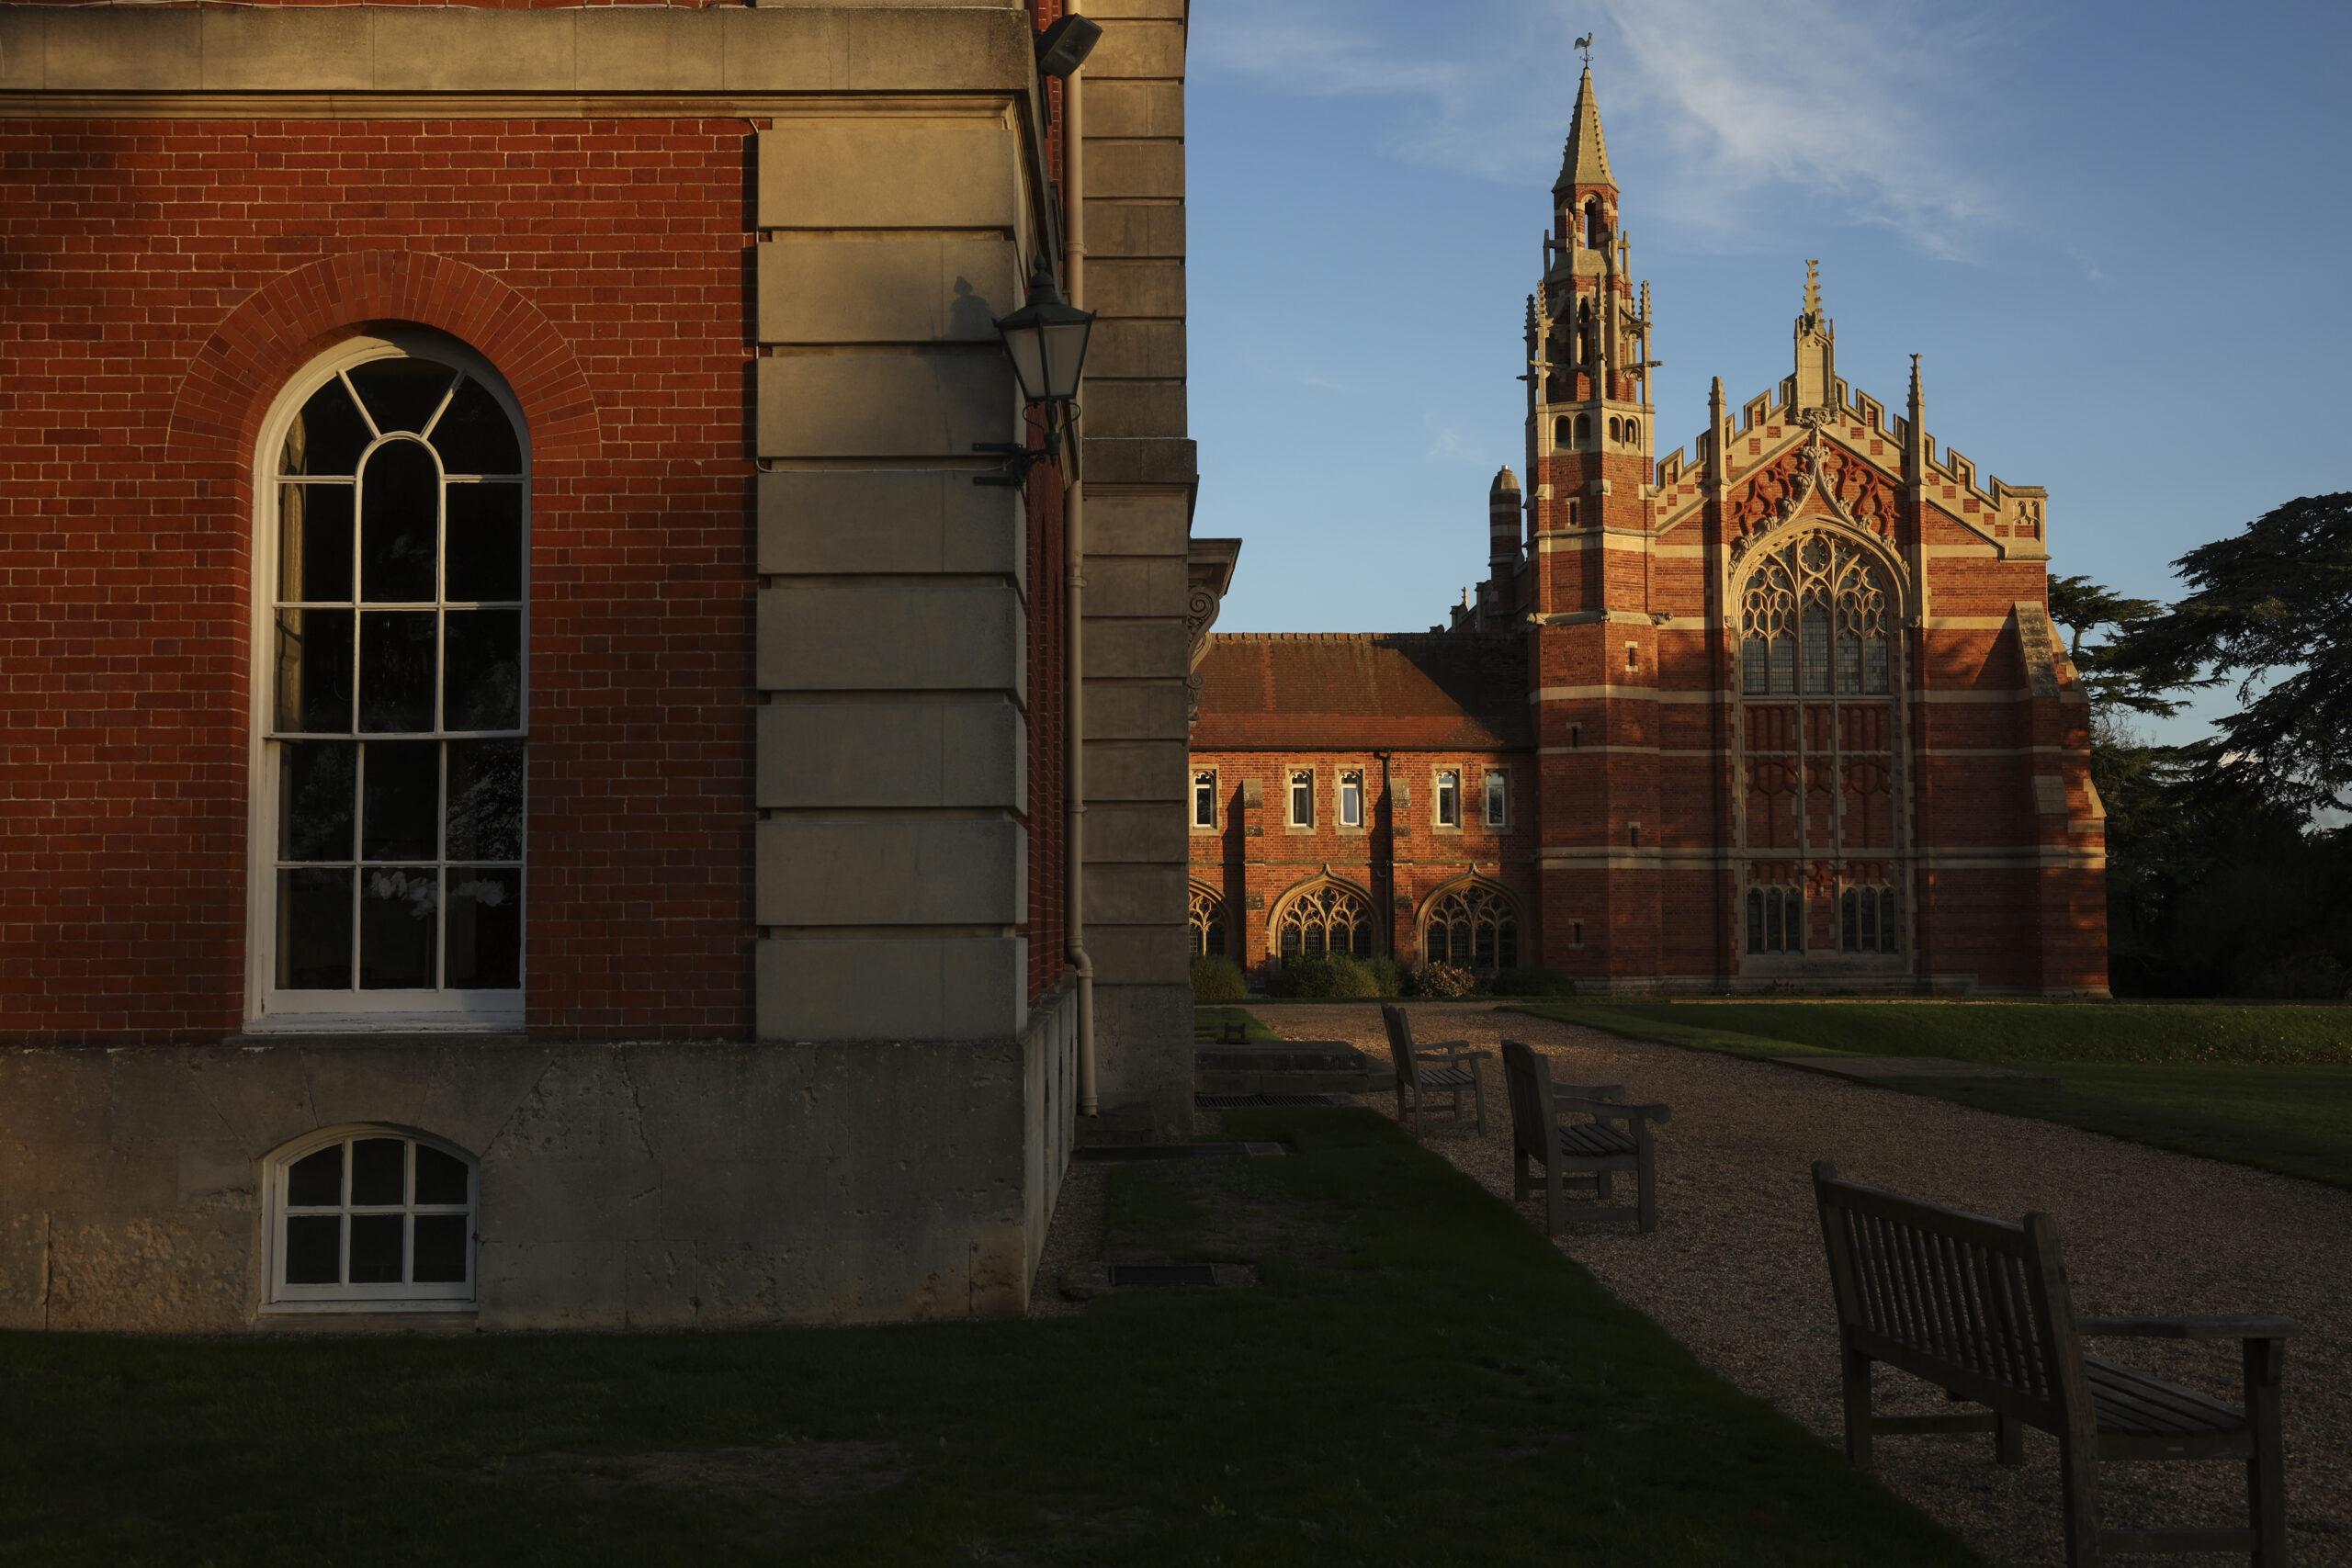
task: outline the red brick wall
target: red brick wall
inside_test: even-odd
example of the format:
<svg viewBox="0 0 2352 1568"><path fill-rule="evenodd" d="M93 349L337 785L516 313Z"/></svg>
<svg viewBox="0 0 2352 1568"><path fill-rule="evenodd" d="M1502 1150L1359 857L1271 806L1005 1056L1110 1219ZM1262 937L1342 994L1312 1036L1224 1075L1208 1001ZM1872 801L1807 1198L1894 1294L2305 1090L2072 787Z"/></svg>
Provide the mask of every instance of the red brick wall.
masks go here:
<svg viewBox="0 0 2352 1568"><path fill-rule="evenodd" d="M420 321L466 339L514 383L534 438L530 878L526 942L531 1027L555 1036L741 1035L750 1030L752 526L745 258L748 124L742 121L50 121L0 126L0 203L9 231L0 290L0 500L8 700L0 744L0 1010L13 1040L188 1039L236 1029L243 1003L252 448L255 427L284 381L322 348L376 321Z"/></svg>

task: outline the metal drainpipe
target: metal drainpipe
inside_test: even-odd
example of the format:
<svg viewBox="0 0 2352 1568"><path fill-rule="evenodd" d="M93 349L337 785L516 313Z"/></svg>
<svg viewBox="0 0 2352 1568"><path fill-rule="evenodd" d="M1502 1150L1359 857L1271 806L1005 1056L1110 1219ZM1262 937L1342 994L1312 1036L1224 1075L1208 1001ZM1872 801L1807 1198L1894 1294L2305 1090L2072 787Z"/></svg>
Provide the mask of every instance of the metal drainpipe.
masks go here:
<svg viewBox="0 0 2352 1568"><path fill-rule="evenodd" d="M1083 509L1083 440L1074 434L1070 445L1076 478L1065 491L1066 668L1066 919L1069 958L1077 976L1080 1114L1100 1114L1091 963L1084 945L1085 795L1082 605L1084 585ZM1083 309L1085 243L1082 69L1064 78L1064 192L1068 297L1073 306Z"/></svg>

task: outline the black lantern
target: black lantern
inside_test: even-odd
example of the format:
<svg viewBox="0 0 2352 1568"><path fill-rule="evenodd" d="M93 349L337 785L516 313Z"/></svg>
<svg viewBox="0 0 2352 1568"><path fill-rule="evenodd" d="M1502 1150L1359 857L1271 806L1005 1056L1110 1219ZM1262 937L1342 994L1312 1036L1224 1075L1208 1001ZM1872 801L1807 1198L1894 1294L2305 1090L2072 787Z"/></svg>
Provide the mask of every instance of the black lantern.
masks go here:
<svg viewBox="0 0 2352 1568"><path fill-rule="evenodd" d="M1067 403L1076 397L1095 313L1074 308L1062 299L1051 273L1041 268L1031 279L1027 304L993 322L1004 342L1025 402Z"/></svg>
<svg viewBox="0 0 2352 1568"><path fill-rule="evenodd" d="M1021 484L1030 468L1060 453L1060 409L1075 401L1095 313L1073 307L1062 299L1051 273L1041 266L1031 280L1028 300L1023 307L994 321L1012 366L1024 402L1046 409L1045 446L1035 450L1015 443L977 443L974 451L1006 456L1006 468L975 477L975 484Z"/></svg>

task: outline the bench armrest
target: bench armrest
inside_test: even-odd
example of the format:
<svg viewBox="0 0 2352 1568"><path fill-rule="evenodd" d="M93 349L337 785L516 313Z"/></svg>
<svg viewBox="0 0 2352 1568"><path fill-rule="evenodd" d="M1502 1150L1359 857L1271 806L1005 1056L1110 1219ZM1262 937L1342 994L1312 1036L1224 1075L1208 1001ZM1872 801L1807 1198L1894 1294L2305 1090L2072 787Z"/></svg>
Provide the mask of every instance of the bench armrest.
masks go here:
<svg viewBox="0 0 2352 1568"><path fill-rule="evenodd" d="M1623 1085L1571 1085L1556 1083L1553 1086L1555 1098L1565 1097L1572 1099L1603 1100L1622 1100L1626 1091Z"/></svg>
<svg viewBox="0 0 2352 1568"><path fill-rule="evenodd" d="M1488 1050L1470 1048L1468 1041L1429 1046L1416 1046L1411 1054L1417 1059L1442 1059L1450 1064L1456 1061L1475 1058L1483 1059L1490 1057L1494 1054Z"/></svg>
<svg viewBox="0 0 2352 1568"><path fill-rule="evenodd" d="M2222 1316L2141 1317L2091 1317L2077 1319L2077 1333L2086 1337L2133 1337L2185 1339L2285 1338L2301 1334L2300 1325L2292 1319L2274 1314L2239 1314Z"/></svg>

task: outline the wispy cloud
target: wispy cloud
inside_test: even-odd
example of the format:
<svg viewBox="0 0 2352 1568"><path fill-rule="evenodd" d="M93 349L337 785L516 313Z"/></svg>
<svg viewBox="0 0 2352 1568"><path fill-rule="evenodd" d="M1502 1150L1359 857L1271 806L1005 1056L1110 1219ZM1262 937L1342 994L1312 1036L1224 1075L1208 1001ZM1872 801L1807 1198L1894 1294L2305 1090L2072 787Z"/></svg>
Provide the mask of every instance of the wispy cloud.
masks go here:
<svg viewBox="0 0 2352 1568"><path fill-rule="evenodd" d="M2005 227L2009 215L1967 160L1970 118L1984 112L1992 39L2018 22L2007 0L1976 0L1915 12L1853 0L1505 0L1434 16L1425 6L1308 0L1211 0L1196 8L1192 49L1209 69L1251 76L1269 88L1313 96L1381 96L1398 102L1388 149L1402 160L1519 182L1555 174L1578 65L1569 41L1581 31L1597 32L1598 82L1620 179L1637 178L1647 221L1666 220L1684 243L1729 246L1754 233L1774 202L1801 197L1855 223L1890 226L1933 254L1965 255L1988 227Z"/></svg>

